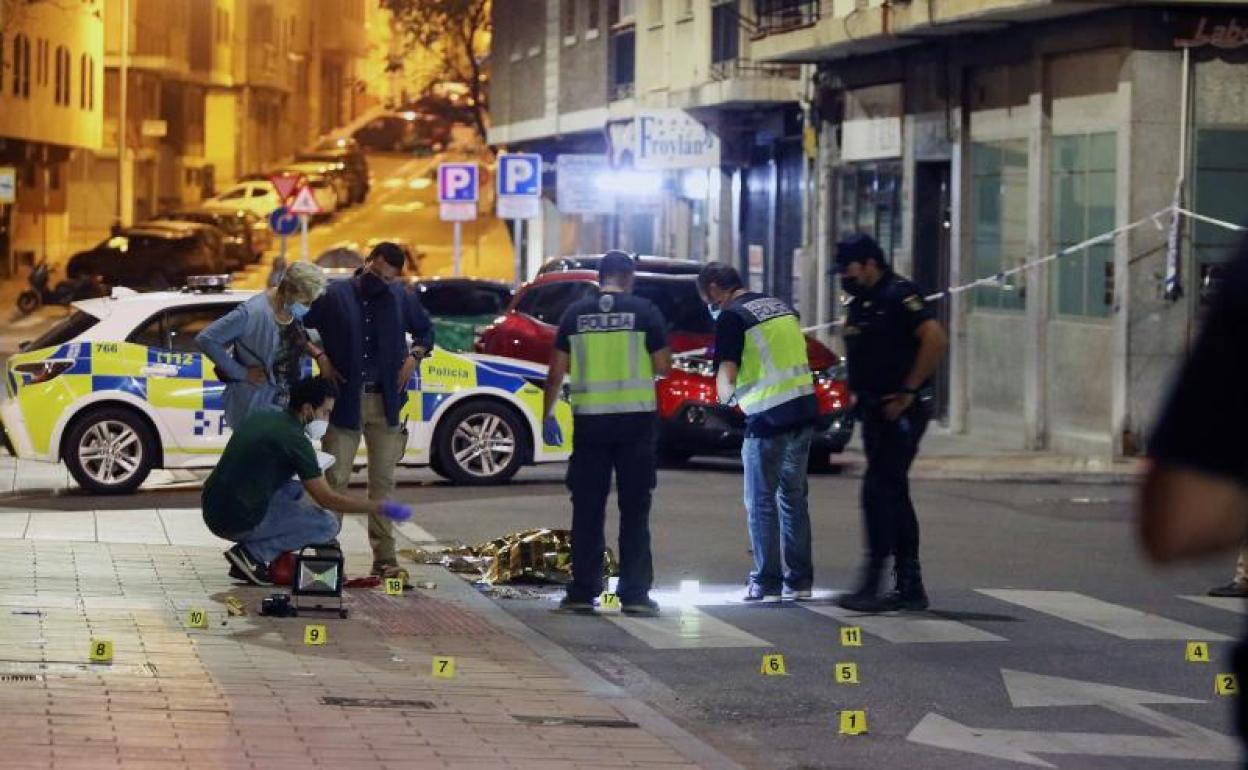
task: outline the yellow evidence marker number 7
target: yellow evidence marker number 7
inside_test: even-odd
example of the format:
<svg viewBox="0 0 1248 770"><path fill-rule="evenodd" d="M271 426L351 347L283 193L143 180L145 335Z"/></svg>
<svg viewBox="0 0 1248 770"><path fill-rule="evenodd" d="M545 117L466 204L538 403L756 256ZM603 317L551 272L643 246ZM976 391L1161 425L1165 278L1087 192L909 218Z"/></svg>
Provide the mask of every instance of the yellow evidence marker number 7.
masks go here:
<svg viewBox="0 0 1248 770"><path fill-rule="evenodd" d="M454 678L456 674L455 659L452 657L434 656L432 663L432 673L435 678Z"/></svg>

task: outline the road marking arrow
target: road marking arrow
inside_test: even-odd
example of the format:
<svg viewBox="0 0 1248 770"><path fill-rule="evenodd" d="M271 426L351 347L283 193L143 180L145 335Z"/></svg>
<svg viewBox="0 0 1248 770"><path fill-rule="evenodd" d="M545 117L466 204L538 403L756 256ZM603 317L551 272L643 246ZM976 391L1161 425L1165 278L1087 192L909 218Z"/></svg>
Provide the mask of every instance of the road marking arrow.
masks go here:
<svg viewBox="0 0 1248 770"><path fill-rule="evenodd" d="M1236 742L1226 735L1150 709L1145 704L1193 704L1207 702L1186 697L1003 669L1003 680L1014 708L1073 706L1098 706L1169 733L1161 736L984 729L969 727L935 713L928 713L907 736L908 741L925 745L983 755L1039 767L1056 767L1034 755L1045 754L1151 758L1192 761L1237 761L1241 755Z"/></svg>

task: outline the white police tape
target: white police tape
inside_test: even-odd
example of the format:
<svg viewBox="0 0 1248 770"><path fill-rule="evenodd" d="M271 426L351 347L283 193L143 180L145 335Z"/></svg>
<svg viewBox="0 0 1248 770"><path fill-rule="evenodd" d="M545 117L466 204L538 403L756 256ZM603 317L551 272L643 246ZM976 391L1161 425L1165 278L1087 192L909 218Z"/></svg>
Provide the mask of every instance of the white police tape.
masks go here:
<svg viewBox="0 0 1248 770"><path fill-rule="evenodd" d="M1099 244L1112 241L1121 235L1151 222L1160 229L1162 226L1158 218L1168 214L1183 216L1238 232L1248 232L1247 227L1199 214L1178 206L1170 206L1123 226L1072 245L1040 258L958 286L952 286L938 292L924 296L925 301L932 302L982 286L993 286L1006 290L1011 289L1005 285L1006 279L1030 269L1049 263ZM843 325L844 318L803 328L804 334Z"/></svg>

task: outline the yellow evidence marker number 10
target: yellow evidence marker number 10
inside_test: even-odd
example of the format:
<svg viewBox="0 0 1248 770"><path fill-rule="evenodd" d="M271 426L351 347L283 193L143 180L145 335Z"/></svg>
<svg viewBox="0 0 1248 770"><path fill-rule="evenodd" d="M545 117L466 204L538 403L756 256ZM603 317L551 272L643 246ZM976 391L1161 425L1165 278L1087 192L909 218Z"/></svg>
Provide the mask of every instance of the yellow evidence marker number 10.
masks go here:
<svg viewBox="0 0 1248 770"><path fill-rule="evenodd" d="M1222 673L1224 674L1218 674L1215 680L1215 691L1217 695L1230 696L1238 694L1238 688L1237 677L1233 674Z"/></svg>
<svg viewBox="0 0 1248 770"><path fill-rule="evenodd" d="M454 678L456 671L454 658L450 657L434 656L432 664L432 673L435 678Z"/></svg>
<svg viewBox="0 0 1248 770"><path fill-rule="evenodd" d="M201 609L193 609L188 611L187 616L187 626L191 628L207 628L208 625L206 612Z"/></svg>
<svg viewBox="0 0 1248 770"><path fill-rule="evenodd" d="M787 673L784 656L780 654L763 655L761 667L761 674L768 676L785 676Z"/></svg>
<svg viewBox="0 0 1248 770"><path fill-rule="evenodd" d="M839 733L843 735L857 735L867 733L867 721L865 711L859 710L847 710L840 712L840 716Z"/></svg>
<svg viewBox="0 0 1248 770"><path fill-rule="evenodd" d="M840 630L841 640L841 645L848 647L862 647L862 633L860 627L845 627Z"/></svg>
<svg viewBox="0 0 1248 770"><path fill-rule="evenodd" d="M401 596L403 593L403 587L404 583L402 578L394 577L384 579L384 590L387 595L396 596Z"/></svg>
<svg viewBox="0 0 1248 770"><path fill-rule="evenodd" d="M113 659L113 644L110 640L92 639L90 643L89 658L91 662L111 663Z"/></svg>
<svg viewBox="0 0 1248 770"><path fill-rule="evenodd" d="M1208 644L1205 642L1188 642L1186 645L1185 660L1189 662L1206 663L1210 662Z"/></svg>
<svg viewBox="0 0 1248 770"><path fill-rule="evenodd" d="M326 644L326 629L324 625L307 625L305 628L305 635L304 640L306 645L313 645L318 646Z"/></svg>
<svg viewBox="0 0 1248 770"><path fill-rule="evenodd" d="M838 684L859 684L857 663L838 663L835 667L835 679Z"/></svg>

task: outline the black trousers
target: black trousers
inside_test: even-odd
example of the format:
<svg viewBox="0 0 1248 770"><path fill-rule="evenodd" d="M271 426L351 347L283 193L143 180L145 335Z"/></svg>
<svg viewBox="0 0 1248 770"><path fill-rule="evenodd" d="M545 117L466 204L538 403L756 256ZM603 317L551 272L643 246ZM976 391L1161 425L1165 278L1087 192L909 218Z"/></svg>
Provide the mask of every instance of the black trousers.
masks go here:
<svg viewBox="0 0 1248 770"><path fill-rule="evenodd" d="M656 468L655 427L652 421L642 430L621 431L621 435L582 439L574 429L573 448L566 479L573 505L572 544L573 579L567 590L568 599L588 602L603 591L603 563L605 543L605 510L614 472L620 516L619 551L620 579L616 593L624 603L646 599L653 581L653 569L650 542L649 519L653 491L657 482Z"/></svg>
<svg viewBox="0 0 1248 770"><path fill-rule="evenodd" d="M864 518L868 555L873 562L881 563L891 556L900 564L918 562L919 544L919 526L909 491L908 473L930 418L929 402L918 400L897 420L890 421L883 414L882 404L867 402L861 411L862 435L867 462L867 467L861 489L861 502Z"/></svg>

